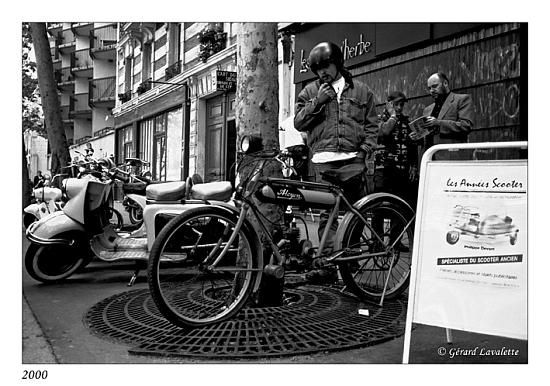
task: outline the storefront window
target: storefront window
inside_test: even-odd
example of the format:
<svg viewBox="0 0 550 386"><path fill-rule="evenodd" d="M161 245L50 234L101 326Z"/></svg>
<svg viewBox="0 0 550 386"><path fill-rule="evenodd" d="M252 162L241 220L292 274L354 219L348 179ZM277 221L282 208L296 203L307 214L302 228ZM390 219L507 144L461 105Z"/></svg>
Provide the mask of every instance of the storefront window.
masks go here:
<svg viewBox="0 0 550 386"><path fill-rule="evenodd" d="M133 126L128 126L123 128L118 131L118 155L117 153L118 158L117 162L120 163L124 162L125 159L129 157L133 157L135 152L134 151L133 130Z"/></svg>

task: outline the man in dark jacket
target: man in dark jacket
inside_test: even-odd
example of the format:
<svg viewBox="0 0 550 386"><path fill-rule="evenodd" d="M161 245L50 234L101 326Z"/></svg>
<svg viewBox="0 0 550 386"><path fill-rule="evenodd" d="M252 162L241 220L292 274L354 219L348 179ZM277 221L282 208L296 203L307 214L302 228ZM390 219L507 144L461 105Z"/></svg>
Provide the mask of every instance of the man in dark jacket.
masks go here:
<svg viewBox="0 0 550 386"><path fill-rule="evenodd" d="M448 77L443 73L439 72L430 76L427 82L428 90L435 101L424 109L423 115L428 117L426 121L425 126L433 130L432 133L424 138L424 147L422 154L430 147L437 144L462 143L468 142L468 135L473 128L474 108L472 98L467 94L459 94L451 92ZM435 159L468 159L470 151L460 150L462 151L436 155Z"/></svg>
<svg viewBox="0 0 550 386"><path fill-rule="evenodd" d="M308 132L307 141L312 154L312 161L317 182L322 182L321 173L328 170L334 170L353 163L363 165L371 161L377 142L378 130L374 96L364 84L352 78L350 73L345 69L343 55L336 43L324 42L315 46L309 54L308 65L318 79L305 87L298 95L294 125L297 130ZM313 281L329 281L334 279L336 275L335 271L320 269L310 272L309 279ZM335 220L325 246L325 253L332 251L337 224ZM330 213L325 211L321 215L319 230L320 240ZM354 189L356 193L364 190ZM351 196L352 201L358 198Z"/></svg>

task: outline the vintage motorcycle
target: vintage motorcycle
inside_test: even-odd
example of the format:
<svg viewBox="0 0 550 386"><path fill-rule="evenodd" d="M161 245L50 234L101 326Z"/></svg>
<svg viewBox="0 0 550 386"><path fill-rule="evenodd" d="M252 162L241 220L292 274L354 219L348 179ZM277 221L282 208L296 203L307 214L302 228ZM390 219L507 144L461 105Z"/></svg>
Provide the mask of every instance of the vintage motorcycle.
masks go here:
<svg viewBox="0 0 550 386"><path fill-rule="evenodd" d="M324 265L336 265L346 288L364 300L380 302L397 297L408 287L411 263L415 212L405 201L395 195L384 193L368 194L353 204L344 196L341 185L362 174L365 166L347 166L335 172L324 174L327 183L316 183L260 176L267 163L273 161L286 164L289 156L283 152L258 150L257 141L244 137L240 147L245 156L238 166L244 176L236 185L233 205L219 204L213 202L186 210L170 221L159 234L152 246L148 269L148 282L153 299L159 310L173 324L184 327L199 327L227 320L237 313L246 303L248 298L259 289L263 274L283 279L286 271L314 257ZM299 234L292 225L295 221L291 212L285 219L291 226L281 232L269 231L268 220L261 214L257 201L281 205L283 209L289 205L332 210L318 248L312 246L310 240L299 240ZM338 216L341 203L347 210L339 224L333 252L324 252L330 226ZM260 235L266 240L272 253L265 261ZM248 217L254 217L254 224Z"/></svg>
<svg viewBox="0 0 550 386"><path fill-rule="evenodd" d="M141 228L133 232L116 232L109 220L111 215L110 208L115 180L126 181L126 174L118 168L114 168L105 173L109 176L109 181L69 178L64 181L63 190L68 200L61 211L54 212L34 223L26 230L26 237L32 242L25 255L25 267L30 276L44 283L57 282L68 278L91 261L95 257L105 261L129 260L136 262L136 269L128 285L133 284L143 264L139 264L148 259L150 247L159 231L171 218L187 209L204 205L212 199L229 200L231 192L231 183L214 183L194 185L191 180L163 183L148 186L146 190L147 205L144 210L144 222Z"/></svg>

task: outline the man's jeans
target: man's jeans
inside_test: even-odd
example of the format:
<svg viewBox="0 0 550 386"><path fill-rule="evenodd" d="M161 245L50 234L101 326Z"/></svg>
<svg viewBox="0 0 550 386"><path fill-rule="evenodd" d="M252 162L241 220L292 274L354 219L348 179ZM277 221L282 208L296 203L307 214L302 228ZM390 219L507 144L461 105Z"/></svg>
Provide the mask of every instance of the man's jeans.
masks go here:
<svg viewBox="0 0 550 386"><path fill-rule="evenodd" d="M328 170L329 170L342 168L340 167L360 161L354 157L348 160L324 163L312 163L315 171L315 182L322 183L328 183L322 178L321 173ZM321 251L324 255L329 254L333 251L336 232L338 227L338 222L335 218L330 228L323 251ZM320 243L332 209L321 211L318 232L319 241ZM346 198L352 203L356 201L361 196L360 192L364 190L361 186L360 189L355 188L352 192L346 192Z"/></svg>

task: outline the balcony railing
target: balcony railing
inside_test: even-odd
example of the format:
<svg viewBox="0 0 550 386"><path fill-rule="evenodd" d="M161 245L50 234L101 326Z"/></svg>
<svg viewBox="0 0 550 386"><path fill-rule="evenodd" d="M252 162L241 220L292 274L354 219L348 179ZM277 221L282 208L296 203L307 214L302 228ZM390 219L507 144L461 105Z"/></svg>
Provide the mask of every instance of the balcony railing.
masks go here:
<svg viewBox="0 0 550 386"><path fill-rule="evenodd" d="M74 81L74 78L71 72L71 68L69 67L64 67L57 71L56 77L58 83L64 83Z"/></svg>
<svg viewBox="0 0 550 386"><path fill-rule="evenodd" d="M92 138L92 137L88 135L89 136L86 136L76 139L75 144L81 144L86 142Z"/></svg>
<svg viewBox="0 0 550 386"><path fill-rule="evenodd" d="M117 30L116 25L107 25L109 26L100 27L95 29L91 31L91 49L100 49L115 48L117 41Z"/></svg>
<svg viewBox="0 0 550 386"><path fill-rule="evenodd" d="M168 80L174 77L182 72L182 63L181 61L177 61L165 69L165 79Z"/></svg>
<svg viewBox="0 0 550 386"><path fill-rule="evenodd" d="M99 137L110 133L114 131L114 128L112 127L106 127L104 128L99 130L93 133L93 137Z"/></svg>
<svg viewBox="0 0 550 386"><path fill-rule="evenodd" d="M91 111L91 109L89 105L89 102L88 93L80 93L74 95L74 113L86 113Z"/></svg>
<svg viewBox="0 0 550 386"><path fill-rule="evenodd" d="M90 103L106 101L114 101L115 97L116 83L116 76L97 79L93 79L89 82L90 88Z"/></svg>
<svg viewBox="0 0 550 386"><path fill-rule="evenodd" d="M93 66L93 63L89 53L89 49L83 49L75 51L72 55L71 60L71 66L72 68L81 69L85 69L89 68Z"/></svg>
<svg viewBox="0 0 550 386"><path fill-rule="evenodd" d="M54 47L50 47L50 51L52 58L53 62L54 61L59 59L59 51L57 46L52 46Z"/></svg>

